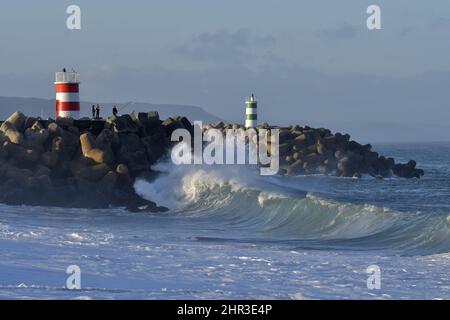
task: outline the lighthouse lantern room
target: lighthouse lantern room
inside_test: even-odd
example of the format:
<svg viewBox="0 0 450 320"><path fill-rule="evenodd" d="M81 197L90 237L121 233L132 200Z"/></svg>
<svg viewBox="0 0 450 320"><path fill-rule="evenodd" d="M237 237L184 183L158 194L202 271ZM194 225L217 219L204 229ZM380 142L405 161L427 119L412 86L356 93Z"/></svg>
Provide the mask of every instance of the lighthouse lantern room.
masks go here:
<svg viewBox="0 0 450 320"><path fill-rule="evenodd" d="M60 72L56 72L55 78L56 100L56 117L70 117L75 119L79 119L80 108L79 85L80 81L79 80L80 77L78 72L67 72L64 70Z"/></svg>

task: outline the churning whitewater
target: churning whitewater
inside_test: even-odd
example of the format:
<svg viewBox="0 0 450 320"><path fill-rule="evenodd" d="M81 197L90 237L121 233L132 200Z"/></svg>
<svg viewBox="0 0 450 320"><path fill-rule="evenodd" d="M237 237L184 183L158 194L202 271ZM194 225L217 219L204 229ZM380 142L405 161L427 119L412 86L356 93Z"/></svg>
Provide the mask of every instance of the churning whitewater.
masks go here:
<svg viewBox="0 0 450 320"><path fill-rule="evenodd" d="M299 177L284 181L287 177L259 177L257 171L250 170L243 166L175 166L167 162L158 165L154 168L164 173L153 183L138 181L135 186L137 192L144 198L153 199L171 209L171 213L206 219L218 226L226 225L230 230L239 231L246 241L288 241L295 244L300 248L331 249L388 250L404 255L424 255L450 251L450 216L447 212L431 216L425 213L403 212L371 204L355 204L327 198L327 177ZM244 239L221 239L240 241Z"/></svg>

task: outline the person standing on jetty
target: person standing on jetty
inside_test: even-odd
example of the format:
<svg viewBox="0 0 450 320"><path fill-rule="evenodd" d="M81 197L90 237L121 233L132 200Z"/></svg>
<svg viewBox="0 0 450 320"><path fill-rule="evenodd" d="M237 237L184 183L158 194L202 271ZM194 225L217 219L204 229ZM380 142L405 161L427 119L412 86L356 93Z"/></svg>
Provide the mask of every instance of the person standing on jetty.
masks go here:
<svg viewBox="0 0 450 320"><path fill-rule="evenodd" d="M112 110L113 116L117 116L118 112L118 110L116 106L114 104L114 106Z"/></svg>
<svg viewBox="0 0 450 320"><path fill-rule="evenodd" d="M92 118L95 119L96 110L95 105L92 105Z"/></svg>
<svg viewBox="0 0 450 320"><path fill-rule="evenodd" d="M99 104L97 104L96 108L95 112L96 111L95 119L96 117L96 119L100 119L100 108Z"/></svg>

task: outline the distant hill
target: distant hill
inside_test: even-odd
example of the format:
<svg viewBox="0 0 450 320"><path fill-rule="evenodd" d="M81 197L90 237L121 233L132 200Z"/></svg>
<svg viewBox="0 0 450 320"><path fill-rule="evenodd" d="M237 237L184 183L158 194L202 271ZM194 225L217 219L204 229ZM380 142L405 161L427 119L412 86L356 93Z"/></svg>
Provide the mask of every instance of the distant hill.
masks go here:
<svg viewBox="0 0 450 320"><path fill-rule="evenodd" d="M139 112L158 111L162 119L166 118L170 116L181 115L187 116L192 121L200 120L206 123L213 123L221 120L221 119L207 112L200 107L185 105L159 104L144 103L140 102L138 103L100 103L102 109L101 116L106 117L110 115L113 105L117 105L120 113ZM11 97L0 97L0 120L4 119L14 112L18 110L29 116L39 116L43 118L55 117L55 100L50 99ZM91 115L91 107L94 102L81 102L81 117Z"/></svg>

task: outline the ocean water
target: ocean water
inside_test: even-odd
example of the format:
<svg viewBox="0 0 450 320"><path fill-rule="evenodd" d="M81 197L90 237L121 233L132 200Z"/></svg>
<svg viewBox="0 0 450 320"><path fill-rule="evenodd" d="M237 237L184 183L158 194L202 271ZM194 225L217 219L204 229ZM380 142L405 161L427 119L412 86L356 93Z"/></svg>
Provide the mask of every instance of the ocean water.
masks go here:
<svg viewBox="0 0 450 320"><path fill-rule="evenodd" d="M138 181L135 188L142 195L172 209L166 213L130 213L123 209L88 210L0 205L0 298L77 299L402 299L450 299L450 143L375 145L374 149L399 161L417 160L418 166L426 171L423 179L349 179L320 176L286 177L262 177L252 168L237 166L174 166L165 161L156 166L165 173L153 183ZM78 265L81 271L81 290L66 289L67 269L71 265ZM381 271L381 288L372 290L367 287L368 274L366 270L369 265L378 265Z"/></svg>

